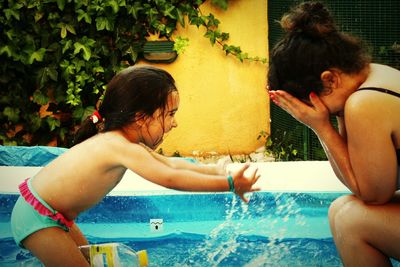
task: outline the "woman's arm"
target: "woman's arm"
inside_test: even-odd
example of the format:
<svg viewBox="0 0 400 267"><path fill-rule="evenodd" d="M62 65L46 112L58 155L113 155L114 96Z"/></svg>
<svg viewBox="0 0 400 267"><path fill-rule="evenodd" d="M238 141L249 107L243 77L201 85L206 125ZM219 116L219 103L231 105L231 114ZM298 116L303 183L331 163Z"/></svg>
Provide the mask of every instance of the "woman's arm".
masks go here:
<svg viewBox="0 0 400 267"><path fill-rule="evenodd" d="M351 190L354 194L359 195L358 185L352 172L345 138L338 133L332 124L329 117L329 111L316 94L310 94L310 105L308 105L284 91L270 91L271 99L279 106L289 113L297 120L309 127L315 132L320 141L330 163L336 175L343 184Z"/></svg>
<svg viewBox="0 0 400 267"><path fill-rule="evenodd" d="M342 173L339 167L336 163L335 159L331 153L331 151L329 147L321 137L316 133L328 159L333 170L335 174L344 185L349 188L349 185L344 182L344 178ZM338 125L338 129L340 137L336 137L342 139L342 142L347 143L347 136L344 121L344 116L342 115L336 117Z"/></svg>
<svg viewBox="0 0 400 267"><path fill-rule="evenodd" d="M397 170L398 172L397 158L393 139L399 128L399 118L398 113L399 107L397 99L382 93L371 91L359 91L351 95L346 102L345 111L345 121L347 133L347 147L353 172L359 182L360 196L366 201L373 203L384 203L390 200L397 189Z"/></svg>
<svg viewBox="0 0 400 267"><path fill-rule="evenodd" d="M330 122L328 110L316 95L310 95L311 106L307 105L284 91L276 91L272 93L276 104L283 108L295 118L309 127L316 133L325 151L333 169L338 178L355 194L366 202L375 203L384 203L390 199L393 194L396 172L395 168L396 166L395 162L393 145L390 146L387 136L391 136L381 126L383 120L378 113L380 111L373 111L371 105L364 108L360 107L349 109L346 103L346 122L344 123L343 118L339 120L340 133L336 130ZM361 109L365 112L369 112L370 116L375 118L373 123L368 119L367 114L357 114Z"/></svg>

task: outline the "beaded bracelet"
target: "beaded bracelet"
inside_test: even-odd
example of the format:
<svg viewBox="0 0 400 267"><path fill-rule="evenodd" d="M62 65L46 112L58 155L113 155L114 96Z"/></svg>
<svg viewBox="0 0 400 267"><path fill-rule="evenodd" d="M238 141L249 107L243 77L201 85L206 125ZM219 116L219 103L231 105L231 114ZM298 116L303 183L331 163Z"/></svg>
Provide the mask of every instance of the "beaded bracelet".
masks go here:
<svg viewBox="0 0 400 267"><path fill-rule="evenodd" d="M227 177L229 185L229 191L231 192L235 192L234 182L233 181L233 177L230 175L227 176Z"/></svg>

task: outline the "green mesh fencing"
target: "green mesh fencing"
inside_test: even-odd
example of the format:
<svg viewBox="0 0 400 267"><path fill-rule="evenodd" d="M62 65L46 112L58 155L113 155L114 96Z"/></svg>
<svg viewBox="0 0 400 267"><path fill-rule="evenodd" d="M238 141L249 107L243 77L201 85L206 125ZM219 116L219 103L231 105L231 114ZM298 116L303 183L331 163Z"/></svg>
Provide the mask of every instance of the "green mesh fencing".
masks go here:
<svg viewBox="0 0 400 267"><path fill-rule="evenodd" d="M366 43L370 49L373 58L373 62L387 64L400 70L400 0L359 0L355 1L349 0L327 0L323 2L330 8L341 30L362 38ZM271 102L271 137L273 142L285 143L285 147L297 150L297 154L295 159L304 160L326 160L326 156L315 134L309 129L294 119L288 114ZM304 1L284 0L269 0L268 5L269 43L270 50L274 46L277 41L282 37L283 33L278 22L282 15L286 12L293 6ZM331 122L335 122L334 117Z"/></svg>

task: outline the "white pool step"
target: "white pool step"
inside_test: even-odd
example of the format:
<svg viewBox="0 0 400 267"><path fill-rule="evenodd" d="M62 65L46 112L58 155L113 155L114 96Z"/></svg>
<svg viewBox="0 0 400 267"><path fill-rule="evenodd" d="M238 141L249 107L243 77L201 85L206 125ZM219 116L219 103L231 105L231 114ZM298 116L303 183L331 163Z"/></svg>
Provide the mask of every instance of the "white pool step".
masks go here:
<svg viewBox="0 0 400 267"><path fill-rule="evenodd" d="M297 192L350 192L338 179L335 175L328 161L296 161L294 162L273 162L251 163L251 168L258 168L261 177L257 183L261 190L270 191ZM110 193L110 195L141 194L186 194L192 192L180 192L168 189L148 181L129 170L128 170L121 181ZM28 167L0 166L0 193L14 193L18 192L18 185L26 178L34 175L43 167ZM228 165L228 169L233 170L239 167L241 163L233 163Z"/></svg>

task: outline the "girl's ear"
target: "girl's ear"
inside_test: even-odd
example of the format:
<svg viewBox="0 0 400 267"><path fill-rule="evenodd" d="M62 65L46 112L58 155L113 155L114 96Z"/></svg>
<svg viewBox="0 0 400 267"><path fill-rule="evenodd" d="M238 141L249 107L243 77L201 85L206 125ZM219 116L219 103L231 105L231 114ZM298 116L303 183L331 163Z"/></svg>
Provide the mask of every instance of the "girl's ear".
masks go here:
<svg viewBox="0 0 400 267"><path fill-rule="evenodd" d="M140 112L135 115L135 120L134 120L136 125L140 127L142 127L145 123L148 118L149 117L145 114Z"/></svg>
<svg viewBox="0 0 400 267"><path fill-rule="evenodd" d="M322 73L320 77L323 84L324 88L331 90L333 90L339 87L340 81L340 76L338 72L334 70L327 70L323 72Z"/></svg>

